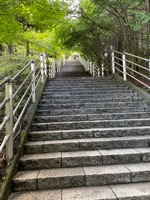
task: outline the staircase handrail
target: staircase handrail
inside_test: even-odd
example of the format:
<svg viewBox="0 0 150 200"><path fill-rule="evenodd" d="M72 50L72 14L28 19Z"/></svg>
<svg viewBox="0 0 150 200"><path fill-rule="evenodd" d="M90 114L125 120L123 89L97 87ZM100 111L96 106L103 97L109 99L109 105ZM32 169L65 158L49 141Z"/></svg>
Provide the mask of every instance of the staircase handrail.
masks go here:
<svg viewBox="0 0 150 200"><path fill-rule="evenodd" d="M136 82L139 83L144 86L150 91L150 59L147 59L127 52L121 52L114 50L113 49L111 54L112 60L112 73L114 74L118 73L122 76L123 76L124 81L126 81L130 78Z"/></svg>
<svg viewBox="0 0 150 200"><path fill-rule="evenodd" d="M39 55L36 59L32 60L17 73L14 77L10 78L9 77L4 79L0 84L0 90L3 90L2 93L3 94L2 103L0 103L0 109L1 113L2 113L6 112L1 117L2 122L0 124L0 132L4 131L5 135L0 146L0 155L5 149L6 153L6 158L8 161L12 159L14 155L13 149L14 147L13 140L19 135L15 133L19 128L20 123L25 114L26 110L30 103L34 104L36 101L36 93L38 93L39 83L44 84L45 80L46 82L47 77L54 78L55 78L56 74L56 67L57 61L56 63L54 58L51 65L47 54L44 52ZM23 79L18 88L16 82L20 76ZM61 62L58 64L61 65ZM53 72L53 74L50 73ZM61 67L60 65L59 68Z"/></svg>
<svg viewBox="0 0 150 200"><path fill-rule="evenodd" d="M98 77L102 76L103 78L104 74L104 66L101 67L101 68L96 64L93 62L89 60L86 60L84 57L80 56L79 59L85 70L86 71L90 73L90 75L92 75L94 77Z"/></svg>

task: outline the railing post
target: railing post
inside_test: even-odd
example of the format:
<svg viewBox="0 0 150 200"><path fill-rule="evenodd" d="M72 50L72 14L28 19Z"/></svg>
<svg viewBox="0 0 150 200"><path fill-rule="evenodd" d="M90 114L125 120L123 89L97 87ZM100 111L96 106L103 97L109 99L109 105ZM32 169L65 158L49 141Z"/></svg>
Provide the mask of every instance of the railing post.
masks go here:
<svg viewBox="0 0 150 200"><path fill-rule="evenodd" d="M32 103L35 103L36 99L35 98L35 64L34 59L31 64L32 80L31 78L32 83L31 87L32 97Z"/></svg>
<svg viewBox="0 0 150 200"><path fill-rule="evenodd" d="M115 54L113 50L112 52L112 72L114 75L115 71Z"/></svg>
<svg viewBox="0 0 150 200"><path fill-rule="evenodd" d="M89 74L91 71L91 62L89 60Z"/></svg>
<svg viewBox="0 0 150 200"><path fill-rule="evenodd" d="M100 68L98 68L98 77L100 77Z"/></svg>
<svg viewBox="0 0 150 200"><path fill-rule="evenodd" d="M126 57L124 52L122 56L123 66L123 76L125 82L127 80L126 71Z"/></svg>
<svg viewBox="0 0 150 200"><path fill-rule="evenodd" d="M88 71L90 71L90 61L88 59Z"/></svg>
<svg viewBox="0 0 150 200"><path fill-rule="evenodd" d="M104 77L104 64L102 64L102 77Z"/></svg>
<svg viewBox="0 0 150 200"><path fill-rule="evenodd" d="M149 60L149 80L150 78L150 58Z"/></svg>
<svg viewBox="0 0 150 200"><path fill-rule="evenodd" d="M47 57L46 52L44 52L43 57L44 70L44 74L47 75Z"/></svg>
<svg viewBox="0 0 150 200"><path fill-rule="evenodd" d="M44 83L44 66L43 59L43 55L42 53L40 57L41 67L41 82Z"/></svg>
<svg viewBox="0 0 150 200"><path fill-rule="evenodd" d="M65 66L66 62L66 58L64 56L63 61L63 66Z"/></svg>
<svg viewBox="0 0 150 200"><path fill-rule="evenodd" d="M92 72L94 78L95 76L95 66L96 65L92 64Z"/></svg>
<svg viewBox="0 0 150 200"><path fill-rule="evenodd" d="M55 60L53 60L52 67L52 78L55 78L56 74L56 65Z"/></svg>
<svg viewBox="0 0 150 200"><path fill-rule="evenodd" d="M6 95L6 99L10 99L9 100L6 104L6 115L9 119L6 125L6 136L9 136L9 138L6 144L6 158L7 160L11 160L13 157L13 86L11 82L7 83L6 83L5 87Z"/></svg>
<svg viewBox="0 0 150 200"><path fill-rule="evenodd" d="M52 78L52 70L51 65L47 66L49 67L49 77Z"/></svg>
<svg viewBox="0 0 150 200"><path fill-rule="evenodd" d="M57 67L57 72L60 72L61 70L61 59L60 57Z"/></svg>

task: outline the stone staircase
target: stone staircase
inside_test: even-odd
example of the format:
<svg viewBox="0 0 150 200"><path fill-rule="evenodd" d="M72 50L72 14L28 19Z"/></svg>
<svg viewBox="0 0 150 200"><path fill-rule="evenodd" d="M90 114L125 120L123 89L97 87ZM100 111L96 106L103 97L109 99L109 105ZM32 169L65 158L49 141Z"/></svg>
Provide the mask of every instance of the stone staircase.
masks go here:
<svg viewBox="0 0 150 200"><path fill-rule="evenodd" d="M26 199L31 200L132 200L150 200L150 106L135 93L124 85L111 77L100 78L84 77L60 77L48 81L39 104L29 137L24 149L24 154L20 160L19 165L19 170L12 182L14 191L9 198L9 200L22 200Z"/></svg>

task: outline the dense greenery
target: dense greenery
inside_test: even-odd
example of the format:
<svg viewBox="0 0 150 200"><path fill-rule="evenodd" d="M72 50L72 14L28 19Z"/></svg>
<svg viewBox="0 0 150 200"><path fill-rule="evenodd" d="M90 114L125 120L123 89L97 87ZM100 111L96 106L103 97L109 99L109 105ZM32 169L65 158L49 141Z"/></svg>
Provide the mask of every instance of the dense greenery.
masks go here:
<svg viewBox="0 0 150 200"><path fill-rule="evenodd" d="M0 34L0 55L15 54L15 55L22 54L28 56L46 50L50 56L59 57L64 53L68 53L68 51L77 51L82 53L88 58L92 59L99 64L104 61L106 52L107 53L111 46L120 51L126 51L148 57L150 53L150 38L149 34L150 30L150 0L80 0L79 2L68 0L20 0L0 0L0 25L1 29Z"/></svg>
<svg viewBox="0 0 150 200"><path fill-rule="evenodd" d="M59 33L59 37L61 37L61 41L66 48L72 48L72 45L75 49L79 50L88 57L93 58L98 64L105 59L105 55L108 50L112 46L117 50L122 51L126 51L143 56L148 57L150 53L150 38L149 34L150 30L150 0L106 0L80 0L79 8L76 10L77 14L73 19L66 20L65 30L60 28ZM63 37L64 35L67 37Z"/></svg>

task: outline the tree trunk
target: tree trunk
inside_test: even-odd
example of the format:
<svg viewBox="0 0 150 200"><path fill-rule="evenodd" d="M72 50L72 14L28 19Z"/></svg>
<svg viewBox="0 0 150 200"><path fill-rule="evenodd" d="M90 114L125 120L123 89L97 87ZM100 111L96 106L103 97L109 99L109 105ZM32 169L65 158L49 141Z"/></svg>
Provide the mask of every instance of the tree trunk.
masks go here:
<svg viewBox="0 0 150 200"><path fill-rule="evenodd" d="M26 56L29 56L30 52L30 47L28 39L26 42Z"/></svg>
<svg viewBox="0 0 150 200"><path fill-rule="evenodd" d="M2 44L0 44L0 56L2 56L3 48Z"/></svg>
<svg viewBox="0 0 150 200"><path fill-rule="evenodd" d="M13 46L12 45L8 45L8 52L9 54L13 54Z"/></svg>

